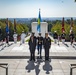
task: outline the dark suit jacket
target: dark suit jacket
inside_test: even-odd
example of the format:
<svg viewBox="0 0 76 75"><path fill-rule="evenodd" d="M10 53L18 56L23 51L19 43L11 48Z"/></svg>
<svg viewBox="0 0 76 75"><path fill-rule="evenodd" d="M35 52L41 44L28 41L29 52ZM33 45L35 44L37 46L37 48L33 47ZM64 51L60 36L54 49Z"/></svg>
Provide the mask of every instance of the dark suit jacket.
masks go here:
<svg viewBox="0 0 76 75"><path fill-rule="evenodd" d="M48 36L48 38L45 37L43 43L45 49L49 49L51 46L51 40Z"/></svg>
<svg viewBox="0 0 76 75"><path fill-rule="evenodd" d="M30 39L28 43L29 45L30 52L34 52L36 47L36 38L33 39L33 43L30 36Z"/></svg>

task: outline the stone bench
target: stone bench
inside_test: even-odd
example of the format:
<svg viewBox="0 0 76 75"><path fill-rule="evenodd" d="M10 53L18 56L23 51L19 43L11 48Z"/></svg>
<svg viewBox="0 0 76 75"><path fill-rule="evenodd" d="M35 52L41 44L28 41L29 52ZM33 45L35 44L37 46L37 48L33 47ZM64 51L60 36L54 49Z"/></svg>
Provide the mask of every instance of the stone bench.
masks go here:
<svg viewBox="0 0 76 75"><path fill-rule="evenodd" d="M8 75L8 63L0 63L0 67L6 69L6 75Z"/></svg>
<svg viewBox="0 0 76 75"><path fill-rule="evenodd" d="M72 72L75 67L76 69L76 64L70 64L70 75L73 75L73 72Z"/></svg>

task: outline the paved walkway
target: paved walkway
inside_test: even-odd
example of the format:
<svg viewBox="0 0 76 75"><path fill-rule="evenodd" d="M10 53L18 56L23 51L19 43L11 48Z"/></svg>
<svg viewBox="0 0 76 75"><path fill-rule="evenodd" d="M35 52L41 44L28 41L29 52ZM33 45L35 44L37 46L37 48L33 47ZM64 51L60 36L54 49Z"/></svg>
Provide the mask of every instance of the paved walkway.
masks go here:
<svg viewBox="0 0 76 75"><path fill-rule="evenodd" d="M47 35L52 39L50 40L54 41L54 39L51 35Z"/></svg>
<svg viewBox="0 0 76 75"><path fill-rule="evenodd" d="M71 63L76 64L76 60L69 60L67 59L68 60L54 59L56 60L52 59L51 58L50 62L46 61L46 62L43 60L36 60L35 62L31 61L30 61L27 59L0 59L0 63L4 63L2 62L7 63L8 63L8 75L70 75L70 65ZM5 69L4 68L0 68L0 75L7 75L5 73ZM76 75L76 69L73 69L73 75Z"/></svg>
<svg viewBox="0 0 76 75"><path fill-rule="evenodd" d="M5 47L2 49L1 45L0 48L0 57L2 56L8 56L9 58L4 58L2 59L0 58L0 63L8 63L8 75L70 75L70 64L76 64L76 59L71 59L73 58L68 59L64 58L65 59L59 59L58 56L61 57L66 57L64 56L71 57L76 57L76 44L75 42L73 46L71 46L69 42L65 42L67 43L65 45L60 42L60 45L54 44L53 41L50 49L50 57L55 56L55 60L54 58L50 59L50 60L49 62L44 60L44 49L42 50L42 54L43 58L41 61L41 59L37 59L37 57L35 62L31 61L29 61L29 55L30 57L28 43L26 43L22 45L21 46L19 42L16 44L15 44L12 42L10 42L10 46L9 47ZM6 75L5 69L0 67L0 75ZM20 57L18 56L24 57L22 56L26 57L22 59L22 58L15 59L15 57L14 58L10 58L10 57L11 56L16 56ZM76 75L76 69L73 69L73 75ZM36 56L38 56L37 53L37 48L36 51ZM26 60L27 55L28 57Z"/></svg>
<svg viewBox="0 0 76 75"><path fill-rule="evenodd" d="M13 56L29 56L29 47L27 42L24 44L22 45L21 46L19 41L17 44L15 44L12 42L10 42L10 46L8 47L3 46L3 50L1 45L0 48L0 56L10 56L8 55ZM70 45L70 42L66 42L66 44L65 45L60 42L60 45L54 44L54 43L53 41L50 49L50 56L76 56L76 46L75 42L73 46ZM44 49L42 49L42 56L46 55L45 54ZM36 57L37 55L37 48L36 50Z"/></svg>

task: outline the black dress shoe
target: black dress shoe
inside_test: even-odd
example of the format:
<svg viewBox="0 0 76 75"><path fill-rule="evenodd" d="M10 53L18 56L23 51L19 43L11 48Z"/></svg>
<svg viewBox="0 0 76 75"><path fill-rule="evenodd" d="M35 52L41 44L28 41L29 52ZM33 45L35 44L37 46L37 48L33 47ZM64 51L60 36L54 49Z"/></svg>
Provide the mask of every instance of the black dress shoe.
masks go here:
<svg viewBox="0 0 76 75"><path fill-rule="evenodd" d="M48 61L50 60L46 60L44 61Z"/></svg>
<svg viewBox="0 0 76 75"><path fill-rule="evenodd" d="M48 57L47 59L46 57L45 61L49 61Z"/></svg>
<svg viewBox="0 0 76 75"><path fill-rule="evenodd" d="M42 56L40 56L40 59L42 59Z"/></svg>
<svg viewBox="0 0 76 75"><path fill-rule="evenodd" d="M32 60L35 61L35 59Z"/></svg>
<svg viewBox="0 0 76 75"><path fill-rule="evenodd" d="M38 54L39 56L39 51Z"/></svg>
<svg viewBox="0 0 76 75"><path fill-rule="evenodd" d="M32 61L32 59L29 60Z"/></svg>

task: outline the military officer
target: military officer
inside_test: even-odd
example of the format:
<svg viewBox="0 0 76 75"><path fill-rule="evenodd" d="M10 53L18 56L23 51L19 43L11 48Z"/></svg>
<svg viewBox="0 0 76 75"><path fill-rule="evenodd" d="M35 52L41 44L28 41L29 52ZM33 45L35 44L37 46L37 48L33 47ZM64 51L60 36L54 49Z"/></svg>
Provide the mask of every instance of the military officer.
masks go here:
<svg viewBox="0 0 76 75"><path fill-rule="evenodd" d="M55 31L53 36L55 41L54 43L56 44L57 43L58 35L56 31Z"/></svg>
<svg viewBox="0 0 76 75"><path fill-rule="evenodd" d="M65 44L65 39L66 35L64 30L63 33L61 35L62 43Z"/></svg>
<svg viewBox="0 0 76 75"><path fill-rule="evenodd" d="M73 31L71 31L69 35L70 39L71 45L73 44L75 36L74 35Z"/></svg>
<svg viewBox="0 0 76 75"><path fill-rule="evenodd" d="M17 43L17 33L15 31L13 35L14 41L14 43Z"/></svg>
<svg viewBox="0 0 76 75"><path fill-rule="evenodd" d="M42 50L43 38L41 35L41 33L39 33L39 36L37 38L37 44L38 50L38 54L40 54L40 57L38 58L42 58L41 51L42 53Z"/></svg>
<svg viewBox="0 0 76 75"><path fill-rule="evenodd" d="M49 50L51 46L51 40L48 36L48 33L45 33L45 37L43 43L45 51L45 61L48 60L49 62Z"/></svg>
<svg viewBox="0 0 76 75"><path fill-rule="evenodd" d="M19 44L21 44L25 43L25 39L26 35L24 32L25 31L22 31L21 38L21 43Z"/></svg>

